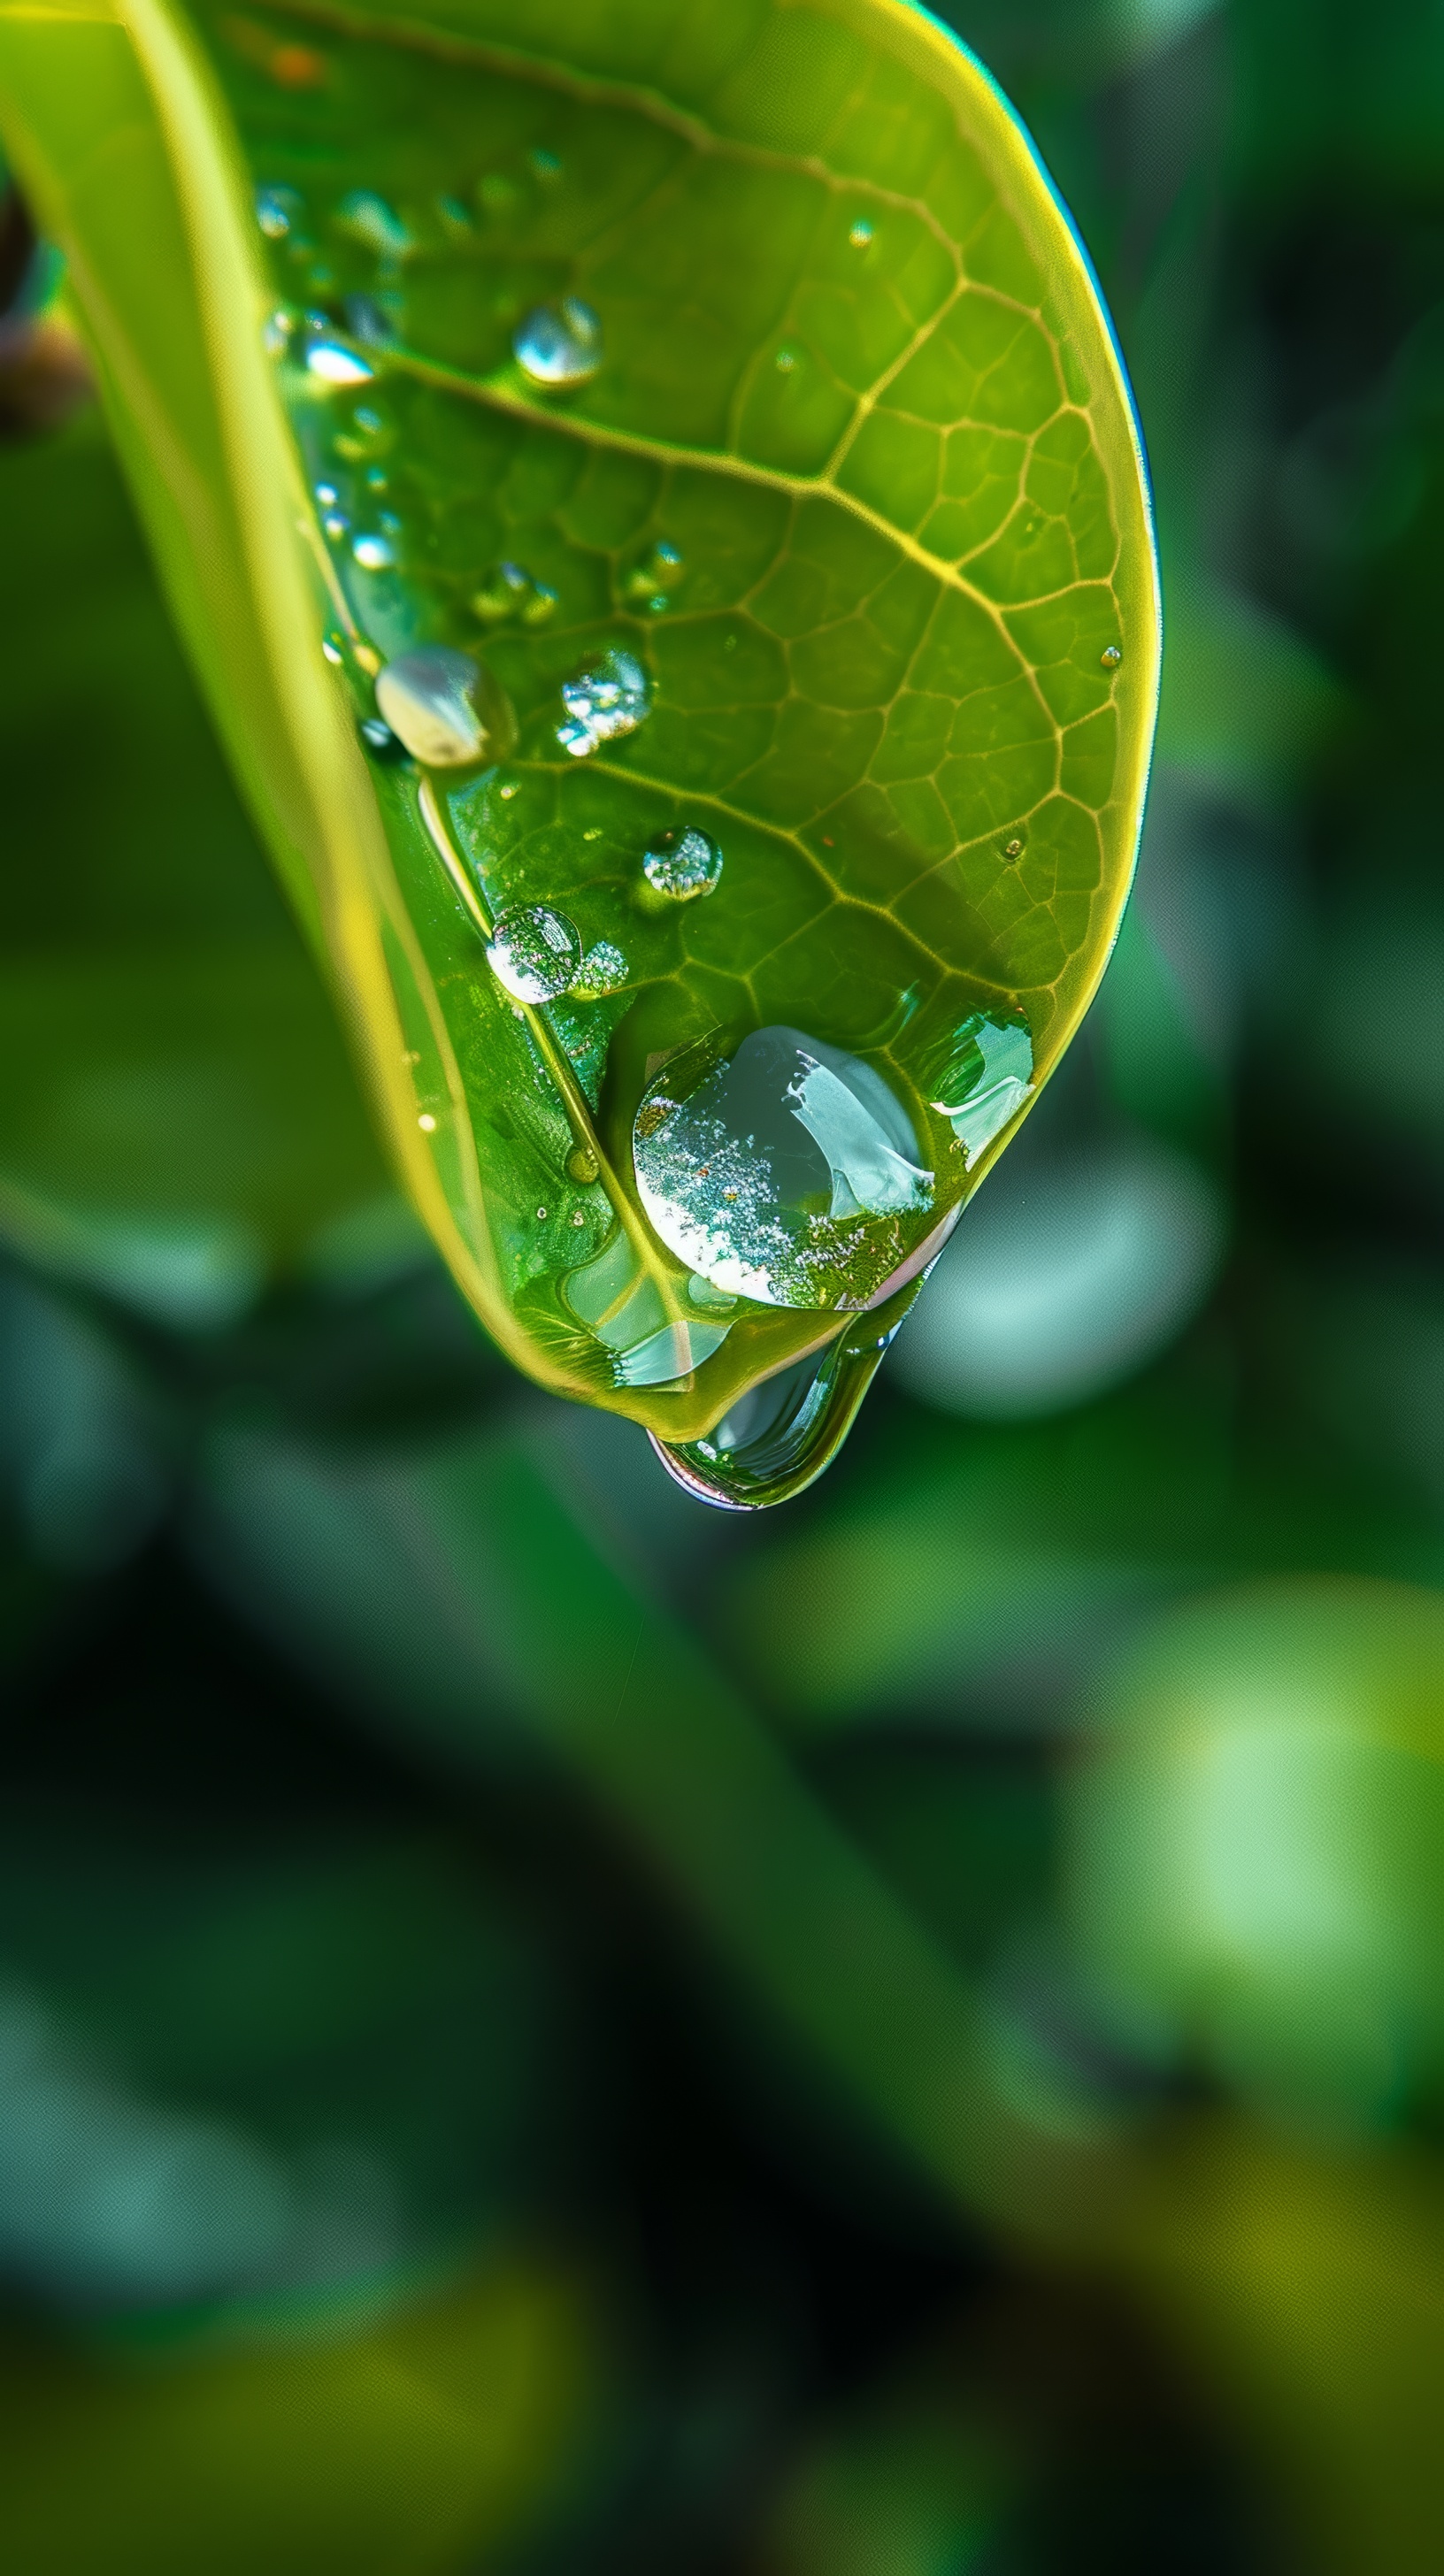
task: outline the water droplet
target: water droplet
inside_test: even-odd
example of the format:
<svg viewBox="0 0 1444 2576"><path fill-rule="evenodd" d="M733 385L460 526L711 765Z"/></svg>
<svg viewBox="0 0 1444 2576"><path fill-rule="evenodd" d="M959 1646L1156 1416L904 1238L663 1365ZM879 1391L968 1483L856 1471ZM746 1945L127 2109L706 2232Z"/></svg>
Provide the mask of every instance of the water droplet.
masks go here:
<svg viewBox="0 0 1444 2576"><path fill-rule="evenodd" d="M413 236L401 217L374 191L359 189L349 192L336 208L333 220L339 229L378 257L395 260L405 257L414 247Z"/></svg>
<svg viewBox="0 0 1444 2576"><path fill-rule="evenodd" d="M1024 840L1015 834L1004 844L1004 856L1010 860L1015 860L1022 855L1024 848Z"/></svg>
<svg viewBox="0 0 1444 2576"><path fill-rule="evenodd" d="M611 942L601 941L588 951L570 987L571 994L578 1000L588 1001L601 999L621 989L627 981L629 970L625 954Z"/></svg>
<svg viewBox="0 0 1444 2576"><path fill-rule="evenodd" d="M290 309L281 305L273 310L262 326L262 346L270 357L279 358L287 352L296 323L296 314Z"/></svg>
<svg viewBox="0 0 1444 2576"><path fill-rule="evenodd" d="M395 341L397 335L395 323L382 305L374 297L355 292L344 299L344 313L347 327L354 338L368 346L384 347Z"/></svg>
<svg viewBox="0 0 1444 2576"><path fill-rule="evenodd" d="M1115 670L1122 662L1122 648L1114 642L1105 648L1100 656L1103 667Z"/></svg>
<svg viewBox="0 0 1444 2576"><path fill-rule="evenodd" d="M601 826L592 826L583 831L582 838L584 843L592 844L603 839L603 832Z"/></svg>
<svg viewBox="0 0 1444 2576"><path fill-rule="evenodd" d="M597 667L563 684L561 692L568 720L557 729L557 741L575 757L586 757L607 741L629 735L643 723L650 709L650 687L644 670L632 654L614 649L605 654Z"/></svg>
<svg viewBox="0 0 1444 2576"><path fill-rule="evenodd" d="M322 637L321 646L323 656L333 667L342 665L344 657L340 644L330 636Z"/></svg>
<svg viewBox="0 0 1444 2576"><path fill-rule="evenodd" d="M335 452L350 463L386 455L394 444L395 428L388 416L372 402L362 401L353 408L348 426L335 435L333 442Z"/></svg>
<svg viewBox="0 0 1444 2576"><path fill-rule="evenodd" d="M535 1213L538 1221L543 1222L547 1221L549 1210L543 1203L537 1206Z"/></svg>
<svg viewBox="0 0 1444 2576"><path fill-rule="evenodd" d="M572 982L581 961L581 942L574 924L544 905L519 905L500 912L486 953L494 975L515 1001L537 1006L560 996Z"/></svg>
<svg viewBox="0 0 1444 2576"><path fill-rule="evenodd" d="M257 222L262 234L269 239L281 239L289 235L304 213L304 201L296 189L286 186L265 186L257 189L254 202Z"/></svg>
<svg viewBox="0 0 1444 2576"><path fill-rule="evenodd" d="M366 488L374 494L384 493L389 488L389 478L384 468L378 466L368 469L364 479Z"/></svg>
<svg viewBox="0 0 1444 2576"><path fill-rule="evenodd" d="M495 625L513 620L533 629L548 623L557 605L557 593L518 564L509 561L495 565L471 600L473 611L484 624Z"/></svg>
<svg viewBox="0 0 1444 2576"><path fill-rule="evenodd" d="M978 1011L965 1019L954 1033L931 1106L950 1121L969 1165L995 1138L1031 1094L1034 1062L1031 1034L1025 1017L995 1018Z"/></svg>
<svg viewBox="0 0 1444 2576"><path fill-rule="evenodd" d="M307 351L306 364L308 372L327 384L338 386L354 385L372 379L374 371L370 364L358 354L334 341L319 339L312 342Z"/></svg>
<svg viewBox="0 0 1444 2576"><path fill-rule="evenodd" d="M775 366L778 373L789 374L795 370L798 364L797 352L785 346L776 353Z"/></svg>
<svg viewBox="0 0 1444 2576"><path fill-rule="evenodd" d="M458 199L449 195L441 195L436 198L437 212L448 229L459 234L467 234L474 230L473 220L464 204Z"/></svg>
<svg viewBox="0 0 1444 2576"><path fill-rule="evenodd" d="M400 762L409 756L406 744L380 719L364 719L359 724L358 731L364 746L375 760L386 764Z"/></svg>
<svg viewBox="0 0 1444 2576"><path fill-rule="evenodd" d="M562 160L556 152L545 147L537 146L528 153L529 164L536 176L543 181L551 181L559 177L562 169Z"/></svg>
<svg viewBox="0 0 1444 2576"><path fill-rule="evenodd" d="M587 1220L584 1210L578 1209L573 1211L568 1221L573 1228L580 1228L585 1226Z"/></svg>
<svg viewBox="0 0 1444 2576"><path fill-rule="evenodd" d="M405 653L383 667L375 683L378 710L414 758L431 768L460 767L481 759L504 757L515 735L511 707L497 683L469 656L446 646L432 646Z"/></svg>
<svg viewBox="0 0 1444 2576"><path fill-rule="evenodd" d="M437 1121L431 1113L421 1113L418 1117L417 1122L418 1128L422 1131L429 1134L435 1131Z"/></svg>
<svg viewBox="0 0 1444 2576"><path fill-rule="evenodd" d="M322 522L323 530L329 540L337 543L344 538L349 531L350 521L345 512L333 511L325 515Z"/></svg>
<svg viewBox="0 0 1444 2576"><path fill-rule="evenodd" d="M723 853L714 839L694 825L660 832L648 845L642 869L649 885L658 893L677 901L688 901L714 892L723 870Z"/></svg>
<svg viewBox="0 0 1444 2576"><path fill-rule="evenodd" d="M543 390L569 390L585 385L599 373L603 355L601 325L595 311L578 298L569 295L556 307L538 307L529 312L513 334L513 353L529 382Z"/></svg>
<svg viewBox="0 0 1444 2576"><path fill-rule="evenodd" d="M848 238L850 245L857 249L866 248L874 239L874 227L871 221L863 216L853 222L849 231Z"/></svg>
<svg viewBox="0 0 1444 2576"><path fill-rule="evenodd" d="M392 567L396 560L394 546L386 535L375 532L365 532L355 537L352 547L353 558L361 568L370 571L380 571Z"/></svg>
<svg viewBox="0 0 1444 2576"><path fill-rule="evenodd" d="M499 794L502 801L512 801L518 792L518 782L509 779L500 785Z"/></svg>
<svg viewBox="0 0 1444 2576"><path fill-rule="evenodd" d="M691 1270L729 1294L785 1307L850 1307L875 1294L906 1254L897 1220L931 1209L933 1174L921 1168L912 1123L880 1074L853 1056L787 1027L769 1027L747 1037L729 1062L713 1063L682 1103L675 1064L653 1085L634 1124L634 1161L642 1205L657 1234Z"/></svg>
<svg viewBox="0 0 1444 2576"><path fill-rule="evenodd" d="M336 487L326 482L318 482L314 487L314 496L318 504L328 507L336 505L339 496Z"/></svg>
<svg viewBox="0 0 1444 2576"><path fill-rule="evenodd" d="M682 552L668 540L658 540L628 572L622 586L623 594L627 599L645 604L655 611L668 605L671 592L678 586L686 570Z"/></svg>
<svg viewBox="0 0 1444 2576"><path fill-rule="evenodd" d="M598 1179L600 1167L596 1156L587 1145L578 1145L568 1156L566 1164L567 1175L577 1186L589 1186Z"/></svg>

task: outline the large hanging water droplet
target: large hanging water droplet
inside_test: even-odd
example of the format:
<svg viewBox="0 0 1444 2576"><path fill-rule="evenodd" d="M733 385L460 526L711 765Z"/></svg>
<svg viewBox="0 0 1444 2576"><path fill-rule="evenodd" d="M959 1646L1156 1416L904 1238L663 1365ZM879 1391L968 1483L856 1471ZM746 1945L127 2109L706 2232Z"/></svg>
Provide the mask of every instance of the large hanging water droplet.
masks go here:
<svg viewBox="0 0 1444 2576"><path fill-rule="evenodd" d="M513 353L525 377L540 390L557 391L576 389L590 382L599 372L603 356L601 324L593 309L576 296L566 296L557 307L543 306L529 311L513 335Z"/></svg>
<svg viewBox="0 0 1444 2576"><path fill-rule="evenodd" d="M642 869L649 885L658 893L675 901L690 901L714 891L723 871L723 853L714 839L696 826L661 831L648 845Z"/></svg>
<svg viewBox="0 0 1444 2576"><path fill-rule="evenodd" d="M604 742L631 734L642 724L650 710L650 686L642 666L630 653L614 649L605 654L598 666L563 684L561 694L568 718L557 730L557 741L575 757L587 757Z"/></svg>
<svg viewBox="0 0 1444 2576"><path fill-rule="evenodd" d="M951 1122L968 1166L995 1139L1031 1094L1034 1057L1030 1030L1024 1016L1002 1019L975 1012L960 1024L951 1041L931 1106Z"/></svg>
<svg viewBox="0 0 1444 2576"><path fill-rule="evenodd" d="M570 987L572 997L584 1001L600 1000L623 988L627 981L629 970L625 954L612 942L600 941L588 951Z"/></svg>
<svg viewBox="0 0 1444 2576"><path fill-rule="evenodd" d="M691 1269L721 1289L779 1307L853 1307L876 1295L913 1247L918 1230L902 1223L931 1209L933 1174L922 1168L912 1123L880 1074L859 1059L788 1027L769 1027L747 1037L729 1062L714 1065L683 1100L675 1068L669 1065L646 1093L634 1125L634 1162L642 1204L658 1236Z"/></svg>
<svg viewBox="0 0 1444 2576"><path fill-rule="evenodd" d="M488 961L499 982L516 1001L534 1006L556 999L571 985L581 962L581 938L572 922L543 905L518 905L499 913L487 951Z"/></svg>
<svg viewBox="0 0 1444 2576"><path fill-rule="evenodd" d="M469 656L449 647L433 646L402 654L383 668L375 683L377 705L383 718L414 758L427 767L449 768L506 756L515 738L515 722L509 702L495 680Z"/></svg>

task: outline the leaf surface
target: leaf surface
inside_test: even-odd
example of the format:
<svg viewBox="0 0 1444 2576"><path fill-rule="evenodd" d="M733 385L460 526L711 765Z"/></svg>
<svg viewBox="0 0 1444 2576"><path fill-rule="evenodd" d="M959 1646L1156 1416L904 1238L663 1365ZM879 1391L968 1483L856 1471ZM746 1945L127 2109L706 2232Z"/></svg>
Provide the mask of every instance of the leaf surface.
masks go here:
<svg viewBox="0 0 1444 2576"><path fill-rule="evenodd" d="M411 1188L463 1285L505 1349L549 1385L639 1418L671 1445L697 1442L752 1389L822 1351L828 1421L842 1425L920 1274L1077 1026L1115 935L1136 845L1157 684L1157 608L1146 497L1127 390L1085 260L1016 120L971 57L923 15L885 0L689 7L494 0L405 12L200 9L183 21L152 0L111 0L114 17L10 9L0 59L19 110L14 145L67 249L153 532L238 761L335 975ZM388 665L439 647L468 658L484 720L468 762L419 765L377 721ZM768 1029L842 1077L800 1178L779 1234L775 1121L792 1116L796 1084L751 1121L725 1089L744 1039ZM586 965L569 991L519 995L487 965L498 915L542 908ZM643 864L695 834L723 855L714 889L678 901ZM745 1166L707 1199L707 1134L724 1135ZM862 1092L892 1127L881 1165L854 1110Z"/></svg>

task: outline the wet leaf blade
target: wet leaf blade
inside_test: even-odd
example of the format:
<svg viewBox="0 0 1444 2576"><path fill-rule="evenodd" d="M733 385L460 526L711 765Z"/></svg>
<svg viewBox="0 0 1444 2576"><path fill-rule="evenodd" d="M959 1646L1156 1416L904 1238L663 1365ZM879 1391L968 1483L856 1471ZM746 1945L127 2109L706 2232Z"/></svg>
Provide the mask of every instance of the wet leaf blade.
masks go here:
<svg viewBox="0 0 1444 2576"><path fill-rule="evenodd" d="M969 57L926 19L878 0L795 9L523 8L514 0L385 20L367 11L196 12L208 60L152 0L125 0L113 33L143 70L154 155L168 181L204 170L206 206L192 227L193 350L234 527L222 551L261 640L236 652L271 677L272 708L235 714L274 811L284 810L396 1144L451 1263L505 1347L550 1384L633 1413L673 1441L707 1429L741 1388L837 1331L828 1313L744 1310L713 1357L671 1386L627 1385L566 1290L620 1211L658 1317L685 1316L686 1275L629 1214L631 1120L649 1064L707 1028L785 1023L863 1057L907 1104L935 1177L934 1204L869 1246L873 1280L924 1250L1006 1141L965 1157L929 1095L952 1033L977 1009L1025 1010L1040 1080L1068 1041L1106 959L1131 872L1157 685L1154 562L1131 408L1087 266L1015 120ZM409 768L364 769L314 649L326 615L351 653L352 715L369 711L367 661L437 642L472 654L515 704L517 755L438 794L441 824L489 910L544 901L628 961L623 991L522 1022L486 970L476 924L446 877ZM650 717L578 759L564 743L562 687L621 650L647 674ZM513 353L535 310L565 315L569 296L597 315L604 362L563 396L539 387ZM722 883L701 902L647 906L639 857L660 830L692 824L724 849ZM569 1179L563 1140L592 1115L602 1194ZM33 128L37 37L10 20L5 45ZM57 220L91 243L74 156L49 193ZM154 525L196 573L195 537L154 490ZM254 343L266 309L285 314L275 381ZM498 570L514 564L528 605L496 608ZM263 237L241 203L247 186L270 191ZM283 456L280 393L310 491Z"/></svg>

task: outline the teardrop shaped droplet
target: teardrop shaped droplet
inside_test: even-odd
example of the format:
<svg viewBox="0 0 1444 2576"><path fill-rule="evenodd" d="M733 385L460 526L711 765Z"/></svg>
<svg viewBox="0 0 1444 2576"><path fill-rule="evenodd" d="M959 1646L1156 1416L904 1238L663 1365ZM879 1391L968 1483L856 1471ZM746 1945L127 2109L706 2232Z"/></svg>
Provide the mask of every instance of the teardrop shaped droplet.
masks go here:
<svg viewBox="0 0 1444 2576"><path fill-rule="evenodd" d="M472 657L446 646L431 646L403 654L384 666L375 683L377 705L383 718L414 758L430 768L449 768L506 756L516 736L511 707L499 685Z"/></svg>
<svg viewBox="0 0 1444 2576"><path fill-rule="evenodd" d="M611 942L600 941L588 951L570 987L573 998L585 1001L601 999L625 987L629 972L628 962L623 952Z"/></svg>
<svg viewBox="0 0 1444 2576"><path fill-rule="evenodd" d="M779 1307L851 1308L875 1297L916 1248L933 1201L933 1174L922 1167L911 1120L880 1074L861 1060L789 1027L774 1026L749 1034L729 1062L695 1060L702 1077L684 1097L676 1063L668 1064L645 1094L633 1127L634 1164L642 1205L658 1237L691 1269L726 1291Z"/></svg>
<svg viewBox="0 0 1444 2576"><path fill-rule="evenodd" d="M557 741L576 758L587 757L606 741L621 738L638 729L650 712L650 688L646 673L633 655L617 648L606 653L596 667L563 684L561 694L568 717L557 729Z"/></svg>
<svg viewBox="0 0 1444 2576"><path fill-rule="evenodd" d="M622 593L627 601L649 607L655 611L668 605L671 594L683 580L686 567L681 550L669 540L659 539L627 572L622 584Z"/></svg>
<svg viewBox="0 0 1444 2576"><path fill-rule="evenodd" d="M370 380L375 373L371 365L354 351L331 339L313 339L307 349L305 364L308 372L326 385L353 386Z"/></svg>
<svg viewBox="0 0 1444 2576"><path fill-rule="evenodd" d="M847 1436L876 1370L922 1283L915 1279L900 1289L878 1309L847 1327L819 1357L811 1356L743 1393L711 1435L686 1444L670 1444L649 1433L652 1447L669 1474L696 1499L722 1509L741 1511L765 1508L794 1498L826 1469Z"/></svg>
<svg viewBox="0 0 1444 2576"><path fill-rule="evenodd" d="M570 986L581 963L581 939L572 921L542 905L518 905L498 914L487 950L488 962L501 985L517 1001L534 1007L556 998Z"/></svg>
<svg viewBox="0 0 1444 2576"><path fill-rule="evenodd" d="M513 353L523 373L534 386L547 391L575 390L591 381L600 370L603 354L601 325L595 311L578 297L566 296L557 307L543 306L532 309L518 326L513 338Z"/></svg>
<svg viewBox="0 0 1444 2576"><path fill-rule="evenodd" d="M657 893L676 901L690 901L715 891L723 870L723 853L714 839L696 826L664 830L649 843L642 866L647 882Z"/></svg>
<svg viewBox="0 0 1444 2576"><path fill-rule="evenodd" d="M278 240L289 236L304 214L304 203L299 193L292 186L276 185L258 187L255 193L255 212L259 229L267 239Z"/></svg>

